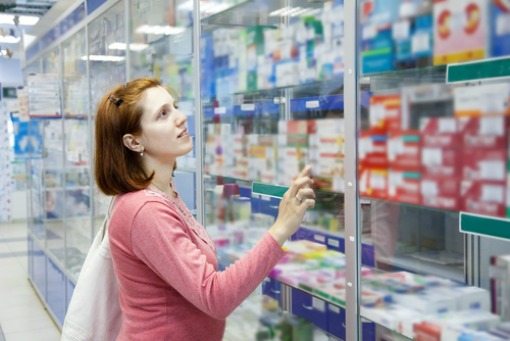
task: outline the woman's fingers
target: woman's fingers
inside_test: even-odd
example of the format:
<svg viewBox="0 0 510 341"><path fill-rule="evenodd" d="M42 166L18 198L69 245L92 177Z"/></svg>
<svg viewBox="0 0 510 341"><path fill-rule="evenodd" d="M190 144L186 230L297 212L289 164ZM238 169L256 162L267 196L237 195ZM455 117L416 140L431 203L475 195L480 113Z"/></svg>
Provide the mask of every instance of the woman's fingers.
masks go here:
<svg viewBox="0 0 510 341"><path fill-rule="evenodd" d="M306 187L304 188L300 188L297 193L296 196L296 197L299 201L303 201L307 199L315 199L315 193L312 188Z"/></svg>
<svg viewBox="0 0 510 341"><path fill-rule="evenodd" d="M298 177L293 183L291 187L290 187L288 191L289 195L290 198L295 197L297 193L302 187L311 185L312 181L313 180L309 177Z"/></svg>

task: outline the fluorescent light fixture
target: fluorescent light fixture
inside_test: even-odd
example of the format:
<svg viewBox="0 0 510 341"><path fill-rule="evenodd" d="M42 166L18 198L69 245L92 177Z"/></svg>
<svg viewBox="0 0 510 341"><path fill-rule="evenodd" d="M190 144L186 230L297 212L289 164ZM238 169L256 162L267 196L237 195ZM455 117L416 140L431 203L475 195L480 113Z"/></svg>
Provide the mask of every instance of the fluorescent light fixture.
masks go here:
<svg viewBox="0 0 510 341"><path fill-rule="evenodd" d="M18 15L19 23L19 25L28 26L32 26L36 24L39 20L39 17L36 16ZM14 25L14 20L15 14L0 13L0 24L7 24Z"/></svg>
<svg viewBox="0 0 510 341"><path fill-rule="evenodd" d="M141 51L147 48L148 48L148 44L134 43L130 43L128 48L132 51ZM108 46L108 49L113 50L126 50L127 48L127 43L115 42Z"/></svg>
<svg viewBox="0 0 510 341"><path fill-rule="evenodd" d="M121 56L98 55L91 55L89 56L83 56L79 59L84 60L96 61L113 62L121 62L125 60L125 57Z"/></svg>
<svg viewBox="0 0 510 341"><path fill-rule="evenodd" d="M143 34L165 35L176 35L184 32L186 28L182 27L169 26L147 25L144 25L140 26L136 29L136 33Z"/></svg>
<svg viewBox="0 0 510 341"><path fill-rule="evenodd" d="M200 10L201 14L204 14L209 15L217 13L227 9L228 8L232 6L227 3L223 2L218 3L210 1L200 1ZM189 0L185 2L184 2L177 6L177 9L181 11L192 11L193 9L193 0Z"/></svg>
<svg viewBox="0 0 510 341"><path fill-rule="evenodd" d="M20 39L19 37L9 36L11 35L8 35L4 36L0 36L0 43L11 44L15 44L19 43Z"/></svg>
<svg viewBox="0 0 510 341"><path fill-rule="evenodd" d="M273 17L278 16L284 17L285 16L292 16L292 17L306 14L309 15L313 15L318 14L320 13L320 9L307 8L303 8L298 6L296 7L284 7L274 11L269 14L269 16Z"/></svg>

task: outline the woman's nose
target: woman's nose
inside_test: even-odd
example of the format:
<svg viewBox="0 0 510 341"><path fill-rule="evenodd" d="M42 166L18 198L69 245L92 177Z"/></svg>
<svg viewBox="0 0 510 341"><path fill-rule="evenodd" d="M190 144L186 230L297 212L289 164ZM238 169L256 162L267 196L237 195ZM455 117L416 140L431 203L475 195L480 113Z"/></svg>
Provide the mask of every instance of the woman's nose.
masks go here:
<svg viewBox="0 0 510 341"><path fill-rule="evenodd" d="M179 111L178 115L176 117L176 125L179 126L180 126L186 123L187 121L187 116L183 114L183 113Z"/></svg>

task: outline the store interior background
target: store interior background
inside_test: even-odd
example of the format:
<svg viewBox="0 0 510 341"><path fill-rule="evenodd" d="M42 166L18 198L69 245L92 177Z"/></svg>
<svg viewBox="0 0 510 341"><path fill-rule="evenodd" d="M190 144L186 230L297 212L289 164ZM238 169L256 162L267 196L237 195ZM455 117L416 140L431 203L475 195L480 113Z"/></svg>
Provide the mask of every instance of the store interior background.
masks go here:
<svg viewBox="0 0 510 341"><path fill-rule="evenodd" d="M0 124L0 168L5 176L0 179L0 222L28 222L29 276L57 325L61 324L86 249L105 212L108 200L96 193L90 173L80 170L89 166L94 102L111 85L140 75L155 74L179 90L182 96L181 109L188 112L191 132L198 123L192 116L200 107L202 160L197 160L195 152L180 161L175 183L190 209L204 209L203 221L218 245L225 246L218 255L224 266L238 258L272 221L279 201L263 191L255 192L252 182L258 181L264 185L282 184L305 162L295 145L319 148L312 139L303 141L312 124L322 136L341 135L343 140L323 143L324 151L335 154L331 163L321 163L325 170L332 164L348 167L337 153L347 139L340 125L344 118L343 56L332 58L343 43L343 24L334 21L343 1L226 1L233 9L202 19L202 98L197 107L193 94L191 30L192 12L169 20L167 7L182 5L185 1L107 1L85 1L95 6L95 18L70 35L46 51L43 43L27 62L23 49L37 36L43 35L62 19L62 14L79 9L75 0L48 4L46 15L33 28L0 23L1 35L23 37L17 44L5 45L13 55L0 57L0 84L4 90L16 88L21 95L29 78L33 89L60 95L56 117L41 117L49 134L50 150L42 159L30 160L29 141L13 154L15 128L6 113L19 110L19 102L6 91L2 93ZM413 191L412 177L396 185L403 195L389 199L388 188L376 189L377 172L363 173L373 184L360 184L359 224L361 257L381 271L407 270L406 275L388 277L383 285L398 298L398 289L422 290L414 273L460 282L474 293L469 299L485 308L467 327L487 329L510 328L510 286L498 288L502 297L501 320L486 311L498 272L490 266L492 257L510 254L509 241L459 233L458 206L454 209L413 202L420 194ZM322 262L333 268L345 266L345 214L342 175L325 172L323 185L329 187L320 193L319 209L308 216L296 238L314 243L288 243L298 262L280 266L264 284L230 319L227 341L255 335L261 340L285 333L301 333L303 339L327 339L327 332L337 338L345 338L345 301L345 279L342 271L321 273L314 262ZM362 23L367 38L356 52L367 77L357 76L361 92L356 116L360 146L366 146L388 133L372 130L371 114L380 118L386 115L371 109L396 95L415 100L414 112L427 113L429 103L453 117L453 94L443 85L445 76L441 65L433 65L431 50L422 69L411 56L381 72L390 58L376 44L394 42L394 37L374 34L370 21L384 20L375 16ZM378 281L360 283L367 296L360 299L361 340L408 340L414 332L436 337L438 320L419 320L426 314L441 310L457 311L459 302L446 299L446 290L436 296L414 297L417 310L389 310L388 297L373 289ZM187 28L182 36L170 35L173 44L161 44L160 38L135 32L136 26L148 22L161 25L181 20ZM91 54L122 58L122 63L91 60L86 68L83 59L86 44ZM271 67L300 55L302 64L280 69L280 85ZM294 13L305 13L307 4L313 7L309 17L283 16L285 5L305 6ZM359 3L385 3L388 8L432 1L406 0L376 1L366 0ZM300 20L308 26L307 39L294 38L292 25ZM108 47L113 43L129 41L146 50L120 51ZM448 104L419 99L421 93L436 94L448 93ZM202 161L201 188L204 198L189 189L198 188L195 167ZM276 169L276 149L288 151L285 166ZM422 29L431 34L430 22L422 19L420 27L413 18L412 35ZM250 53L254 53L255 76L250 68L240 62ZM450 335L469 335L454 322L447 329ZM324 277L337 284L342 281L329 276L343 277L342 290L325 286ZM372 165L381 155L367 153L358 160ZM418 137L419 115L413 117L411 137ZM68 198L78 200L71 213L62 209ZM502 20L498 27L508 31L501 46L510 43L510 31ZM461 89L483 87L481 81L457 86ZM471 0L477 4L505 3L498 0ZM313 69L322 55L325 66L320 72ZM331 40L331 51L324 48L324 31ZM466 5L470 0L447 0L443 3ZM235 78L248 68L245 85ZM365 262L357 269L371 276ZM264 39L284 43L264 46ZM131 4L129 20L125 20L127 3ZM282 142L275 137L279 134L291 137ZM45 110L55 104L49 100L43 103ZM316 52L317 45L333 54ZM384 12L384 6L374 6L371 10ZM63 172L53 170L52 165L62 165ZM267 61L267 49L276 51ZM262 154L275 162L262 162ZM323 15L321 9L326 8L333 14ZM57 90L62 79L65 91ZM82 146L77 136L87 140ZM84 181L88 186L76 186ZM46 207L50 202L55 210Z"/></svg>

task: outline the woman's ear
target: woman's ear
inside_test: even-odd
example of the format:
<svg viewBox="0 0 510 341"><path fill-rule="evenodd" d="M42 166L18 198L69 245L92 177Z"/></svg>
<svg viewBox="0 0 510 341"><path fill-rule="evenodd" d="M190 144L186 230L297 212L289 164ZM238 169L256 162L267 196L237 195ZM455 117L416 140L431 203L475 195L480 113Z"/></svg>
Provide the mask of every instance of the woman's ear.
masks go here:
<svg viewBox="0 0 510 341"><path fill-rule="evenodd" d="M123 137L123 144L129 149L133 151L138 153L142 153L144 150L144 148L139 139L132 134L125 134Z"/></svg>

